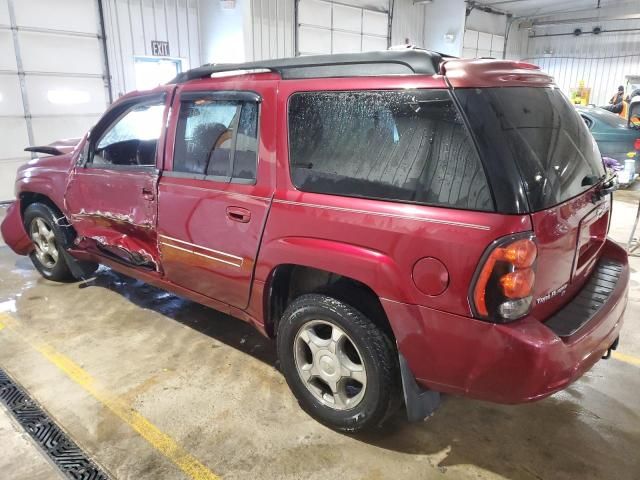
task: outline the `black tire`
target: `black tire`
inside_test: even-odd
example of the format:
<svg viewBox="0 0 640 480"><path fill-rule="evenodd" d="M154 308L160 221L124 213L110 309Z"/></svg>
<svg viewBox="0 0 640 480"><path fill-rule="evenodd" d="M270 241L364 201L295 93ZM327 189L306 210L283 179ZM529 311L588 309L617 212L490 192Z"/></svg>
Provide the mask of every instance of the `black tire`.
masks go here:
<svg viewBox="0 0 640 480"><path fill-rule="evenodd" d="M359 311L345 303L329 296L318 294L306 294L295 299L286 310L279 324L277 337L278 357L282 371L289 386L302 408L311 416L328 427L345 432L357 432L380 426L398 404L397 399L400 392L400 379L397 355L393 344L386 334ZM358 402L352 408L338 409L329 406L314 395L298 372L296 353L298 332L319 320L334 325L343 331L355 348L366 373L366 387Z"/></svg>
<svg viewBox="0 0 640 480"><path fill-rule="evenodd" d="M33 239L32 234L32 225L39 220L45 224L52 231L58 255L54 262L47 264L39 259L35 249L29 255L32 262L35 267L43 277L49 280L60 282L71 282L76 280L71 271L67 263L65 256L62 251L63 247L66 243L65 235L56 221L57 214L48 205L41 203L33 203L27 207L24 213L24 223L27 234ZM53 257L49 256L52 261Z"/></svg>

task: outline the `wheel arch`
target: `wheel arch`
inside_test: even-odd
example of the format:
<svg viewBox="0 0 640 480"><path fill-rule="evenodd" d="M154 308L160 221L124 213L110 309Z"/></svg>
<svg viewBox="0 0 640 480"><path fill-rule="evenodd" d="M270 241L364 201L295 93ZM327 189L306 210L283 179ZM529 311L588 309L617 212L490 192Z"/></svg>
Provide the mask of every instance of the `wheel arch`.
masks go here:
<svg viewBox="0 0 640 480"><path fill-rule="evenodd" d="M361 312L383 330L395 344L395 336L389 320L378 295L370 286L354 278L335 272L305 265L289 263L284 263L273 268L269 275L264 293L264 327L267 334L272 338L277 337L278 324L287 307L297 298L307 293L320 293L330 296L347 304Z"/></svg>
<svg viewBox="0 0 640 480"><path fill-rule="evenodd" d="M24 213L28 206L34 203L41 203L46 205L53 209L57 214L63 215L62 209L47 195L42 193L29 191L24 191L19 193L18 197L20 201L20 212L23 219L24 219Z"/></svg>

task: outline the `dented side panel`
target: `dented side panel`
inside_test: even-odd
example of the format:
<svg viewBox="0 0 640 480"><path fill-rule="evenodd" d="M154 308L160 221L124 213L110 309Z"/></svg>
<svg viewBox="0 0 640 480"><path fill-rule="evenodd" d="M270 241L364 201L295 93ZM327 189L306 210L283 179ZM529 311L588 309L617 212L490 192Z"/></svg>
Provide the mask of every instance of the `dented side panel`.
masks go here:
<svg viewBox="0 0 640 480"><path fill-rule="evenodd" d="M78 233L76 243L79 248L113 257L132 265L146 267L161 272L157 239L157 189L159 177L163 164L167 121L170 114L170 106L175 86L162 86L142 95L129 95L122 98L107 112L92 131L91 135L95 140L121 118L116 106L124 102L148 102L151 97L165 96L165 107L162 122L162 129L156 144L155 166L90 165L80 160L79 152L86 148L84 142L79 146L73 166L70 171L64 199L66 215Z"/></svg>
<svg viewBox="0 0 640 480"><path fill-rule="evenodd" d="M155 194L158 178L157 170L139 171L130 171L102 168L75 168L70 177L65 197L68 218L78 233L77 244L84 249L95 249L118 257L128 263L139 265L148 264L158 269L157 237L155 230L157 212Z"/></svg>

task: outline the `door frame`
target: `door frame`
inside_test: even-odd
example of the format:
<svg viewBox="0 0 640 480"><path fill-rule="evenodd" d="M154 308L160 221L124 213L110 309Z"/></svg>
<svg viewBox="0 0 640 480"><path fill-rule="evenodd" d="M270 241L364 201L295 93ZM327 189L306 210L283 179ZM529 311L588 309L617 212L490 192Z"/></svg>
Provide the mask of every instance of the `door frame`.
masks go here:
<svg viewBox="0 0 640 480"><path fill-rule="evenodd" d="M129 221L100 210L85 212L81 204L78 212L71 211L67 200L73 183L83 176L107 176L111 173L122 172L122 176L140 175L148 179L150 199L140 201L153 201L147 224L143 225L129 222L130 242L134 249L140 245L140 238L135 238L144 228L147 233L143 243L147 254L156 271L161 272L161 268L157 237L157 220L158 184L164 162L164 158L167 126L176 85L162 86L143 94L127 95L112 105L91 130L82 145L82 149L71 169L65 188L65 201L69 219L82 238L86 229L79 225L89 216L94 223L102 223L107 226ZM136 105L143 104L161 99L164 103L160 135L157 141L155 155L155 164L147 166L135 165L96 165L92 163L95 145L107 131ZM99 248L98 242L91 242L81 239L80 247L90 251L96 255L118 261L132 268L146 268L146 266L132 263L123 258L117 258L107 250ZM142 190L140 194L142 198L145 194ZM106 243L110 247L118 245ZM145 182L143 177L141 183Z"/></svg>

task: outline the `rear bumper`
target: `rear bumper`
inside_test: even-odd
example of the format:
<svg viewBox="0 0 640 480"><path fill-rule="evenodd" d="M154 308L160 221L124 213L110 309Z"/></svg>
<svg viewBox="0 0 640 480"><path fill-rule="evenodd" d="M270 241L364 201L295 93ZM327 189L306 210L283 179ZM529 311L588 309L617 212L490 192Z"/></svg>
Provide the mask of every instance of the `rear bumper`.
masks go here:
<svg viewBox="0 0 640 480"><path fill-rule="evenodd" d="M400 350L419 383L427 388L502 403L521 403L545 397L561 390L584 374L603 356L619 335L628 295L629 269L626 252L608 239L602 252L605 257L616 261L623 266L618 280L606 302L571 336L562 338L542 322L528 317L510 324L499 325L437 311L423 307L384 300L383 304L394 329Z"/></svg>
<svg viewBox="0 0 640 480"><path fill-rule="evenodd" d="M0 226L0 231L4 241L14 252L20 255L26 255L31 252L33 245L25 230L20 212L20 206L19 201L15 201L8 207L6 215Z"/></svg>

